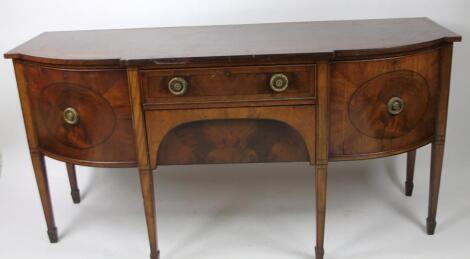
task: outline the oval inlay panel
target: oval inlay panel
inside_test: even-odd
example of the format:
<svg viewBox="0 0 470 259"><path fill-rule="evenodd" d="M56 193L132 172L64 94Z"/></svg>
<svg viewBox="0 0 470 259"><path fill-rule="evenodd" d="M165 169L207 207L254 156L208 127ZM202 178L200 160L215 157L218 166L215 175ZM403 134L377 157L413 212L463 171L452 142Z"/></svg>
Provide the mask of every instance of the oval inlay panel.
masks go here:
<svg viewBox="0 0 470 259"><path fill-rule="evenodd" d="M401 70L382 74L366 82L355 91L350 100L349 105L349 118L354 127L362 133L373 138L396 138L405 135L417 126L424 115L427 109L429 97L429 90L426 80L419 74L415 72L407 70ZM403 111L396 115L390 114L387 107L389 100L394 97L402 98L404 105Z"/></svg>
<svg viewBox="0 0 470 259"><path fill-rule="evenodd" d="M45 105L41 105L41 115L46 123L50 135L65 145L81 149L91 148L105 142L113 133L116 121L114 112L111 106L102 96L88 88L67 83L55 83L45 88L41 95ZM63 113L66 108L72 108L76 110L80 119L76 125L71 125L65 122Z"/></svg>

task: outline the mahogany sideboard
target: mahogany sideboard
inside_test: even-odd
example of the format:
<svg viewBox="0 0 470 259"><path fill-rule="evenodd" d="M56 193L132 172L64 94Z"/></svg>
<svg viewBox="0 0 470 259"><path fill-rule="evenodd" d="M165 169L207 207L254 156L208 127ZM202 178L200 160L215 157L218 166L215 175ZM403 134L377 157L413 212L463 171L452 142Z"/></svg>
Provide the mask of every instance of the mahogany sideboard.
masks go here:
<svg viewBox="0 0 470 259"><path fill-rule="evenodd" d="M327 168L329 161L368 159L407 153L406 195L412 195L415 154L417 148L427 144L432 144L427 234L433 234L436 226L436 214L443 159L453 43L462 40L460 36L426 18L392 19L185 27L49 32L40 35L5 54L5 58L13 59L31 158L45 216L50 243L58 242L58 235L53 214L44 159L48 156L66 163L73 202L80 203L80 197L74 165L105 167L138 167L152 259L159 258L153 177L151 172L161 165L306 161L315 167L316 210L316 259L322 259L324 254L324 241Z"/></svg>

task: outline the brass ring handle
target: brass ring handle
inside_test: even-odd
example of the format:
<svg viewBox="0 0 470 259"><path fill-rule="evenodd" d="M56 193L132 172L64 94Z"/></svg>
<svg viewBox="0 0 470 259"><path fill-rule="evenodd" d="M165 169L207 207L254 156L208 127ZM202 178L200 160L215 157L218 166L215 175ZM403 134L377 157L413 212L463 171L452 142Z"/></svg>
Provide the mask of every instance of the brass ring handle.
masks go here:
<svg viewBox="0 0 470 259"><path fill-rule="evenodd" d="M401 98L397 97L392 97L388 102L387 106L388 108L388 112L392 115L396 115L402 112L403 110L405 105L403 100Z"/></svg>
<svg viewBox="0 0 470 259"><path fill-rule="evenodd" d="M270 79L269 83L272 90L276 92L281 92L285 91L288 87L289 82L288 77L284 74L279 73L271 76Z"/></svg>
<svg viewBox="0 0 470 259"><path fill-rule="evenodd" d="M173 77L168 83L168 88L170 92L174 95L178 96L183 95L186 93L188 87L188 83L187 82L184 78L180 77Z"/></svg>
<svg viewBox="0 0 470 259"><path fill-rule="evenodd" d="M63 113L64 120L67 124L74 125L78 124L79 120L79 116L77 111L73 108L69 107L70 108L66 108Z"/></svg>

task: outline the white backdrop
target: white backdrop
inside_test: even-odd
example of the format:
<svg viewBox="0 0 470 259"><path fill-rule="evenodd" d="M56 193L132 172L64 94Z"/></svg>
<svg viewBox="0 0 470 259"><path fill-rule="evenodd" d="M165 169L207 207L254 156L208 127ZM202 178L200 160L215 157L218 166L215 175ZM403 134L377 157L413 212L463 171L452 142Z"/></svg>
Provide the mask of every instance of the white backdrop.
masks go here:
<svg viewBox="0 0 470 259"><path fill-rule="evenodd" d="M446 1L442 0L364 0L360 1L334 0L315 1L309 0L244 0L230 1L214 0L134 1L112 0L48 1L0 0L0 53L4 52L44 31L196 25L227 24L426 16L462 35L464 41L455 45L444 172L436 236L428 237L423 232L426 212L429 162L429 148L420 149L417 162L416 190L413 198L403 198L404 156L368 161L340 163L331 166L330 173L326 244L326 258L467 258L470 253L465 237L470 230L470 204L465 197L469 197L470 139L468 68L470 64L470 22L469 18L470 2L465 0ZM312 258L314 238L313 170L305 164L255 165L176 167L162 168L157 176L158 190L159 229L163 258ZM84 197L83 203L75 207L71 204L64 165L49 159L51 189L61 241L55 245L48 244L45 232L45 225L29 160L16 85L11 61L0 59L0 152L2 156L0 179L0 258L78 258L147 258L147 239L137 176L133 169L119 170L79 168L79 181Z"/></svg>

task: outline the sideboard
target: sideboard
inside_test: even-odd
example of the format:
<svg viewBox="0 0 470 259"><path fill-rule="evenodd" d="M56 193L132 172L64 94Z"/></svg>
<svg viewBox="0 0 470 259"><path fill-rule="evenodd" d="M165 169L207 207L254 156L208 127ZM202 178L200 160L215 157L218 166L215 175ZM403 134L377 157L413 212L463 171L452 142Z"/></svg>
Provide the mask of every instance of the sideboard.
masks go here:
<svg viewBox="0 0 470 259"><path fill-rule="evenodd" d="M453 43L462 40L460 36L426 18L391 19L211 26L49 32L44 33L6 53L5 57L13 60L31 158L44 212L50 243L58 242L58 234L53 215L44 156L66 162L73 202L81 202L74 165L102 167L137 167L139 172L152 259L159 258L153 177L152 173L158 166L225 163L255 163L301 161L308 162L315 168L316 212L316 259L324 258L327 164L333 161L369 159L407 153L406 195L412 195L415 154L418 147L432 144L427 234L434 235L445 139Z"/></svg>

